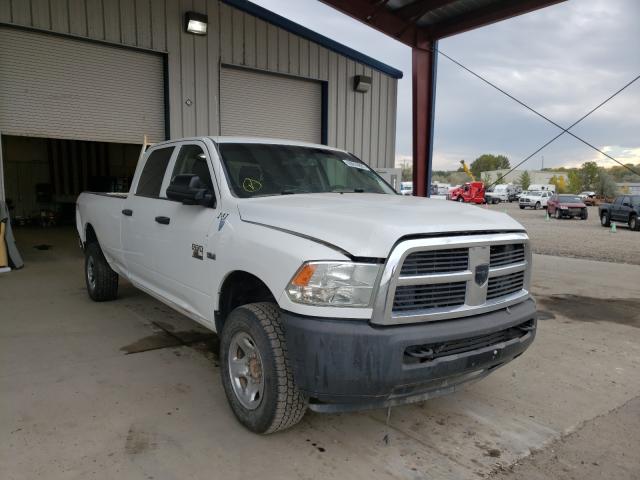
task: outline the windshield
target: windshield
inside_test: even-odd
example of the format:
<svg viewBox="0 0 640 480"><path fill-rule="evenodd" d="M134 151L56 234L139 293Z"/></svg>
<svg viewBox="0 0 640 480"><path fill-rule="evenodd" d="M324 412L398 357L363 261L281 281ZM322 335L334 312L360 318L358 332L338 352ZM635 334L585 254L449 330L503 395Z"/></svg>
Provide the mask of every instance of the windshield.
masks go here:
<svg viewBox="0 0 640 480"><path fill-rule="evenodd" d="M320 148L267 144L245 143L220 143L219 149L230 188L235 195L242 198L262 196L307 193L323 193L327 192L395 194L395 191L364 163L349 154Z"/></svg>
<svg viewBox="0 0 640 480"><path fill-rule="evenodd" d="M561 195L558 197L560 202L569 203L580 203L583 201L580 197L572 195Z"/></svg>

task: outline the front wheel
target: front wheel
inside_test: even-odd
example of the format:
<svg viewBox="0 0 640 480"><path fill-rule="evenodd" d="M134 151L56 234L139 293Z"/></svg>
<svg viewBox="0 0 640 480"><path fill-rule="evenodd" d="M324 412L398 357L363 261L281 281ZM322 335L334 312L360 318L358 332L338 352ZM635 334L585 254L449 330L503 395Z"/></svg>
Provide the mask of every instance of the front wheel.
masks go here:
<svg viewBox="0 0 640 480"><path fill-rule="evenodd" d="M581 220L587 220L588 218L588 209L584 208L581 214Z"/></svg>
<svg viewBox="0 0 640 480"><path fill-rule="evenodd" d="M607 212L603 212L600 219L601 221L601 225L604 227L609 227L610 225L610 218L608 213Z"/></svg>
<svg viewBox="0 0 640 480"><path fill-rule="evenodd" d="M520 205L519 207L522 211L523 209L524 211L525 207L524 205Z"/></svg>
<svg viewBox="0 0 640 480"><path fill-rule="evenodd" d="M457 198L457 201L462 203L464 202L464 198L461 196Z"/></svg>
<svg viewBox="0 0 640 480"><path fill-rule="evenodd" d="M555 213L555 218L557 219L561 219L561 214L560 209L556 208Z"/></svg>
<svg viewBox="0 0 640 480"><path fill-rule="evenodd" d="M97 243L90 243L85 250L85 279L87 291L91 299L98 302L113 300L117 298L118 286L118 274L112 270Z"/></svg>
<svg viewBox="0 0 640 480"><path fill-rule="evenodd" d="M229 403L237 419L246 427L255 433L268 434L291 427L301 420L307 408L307 400L296 387L288 356L280 309L274 303L260 302L241 306L232 311L224 325L221 337L221 370L223 386Z"/></svg>

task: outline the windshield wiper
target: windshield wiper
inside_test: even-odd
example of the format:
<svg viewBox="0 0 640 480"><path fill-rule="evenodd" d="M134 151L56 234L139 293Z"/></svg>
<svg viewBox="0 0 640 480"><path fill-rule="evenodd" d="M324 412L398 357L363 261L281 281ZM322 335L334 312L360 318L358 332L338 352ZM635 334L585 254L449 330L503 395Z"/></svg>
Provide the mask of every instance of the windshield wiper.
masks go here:
<svg viewBox="0 0 640 480"><path fill-rule="evenodd" d="M347 193L364 193L364 189L360 188L355 188L352 190L333 190L332 193L338 193L342 194Z"/></svg>

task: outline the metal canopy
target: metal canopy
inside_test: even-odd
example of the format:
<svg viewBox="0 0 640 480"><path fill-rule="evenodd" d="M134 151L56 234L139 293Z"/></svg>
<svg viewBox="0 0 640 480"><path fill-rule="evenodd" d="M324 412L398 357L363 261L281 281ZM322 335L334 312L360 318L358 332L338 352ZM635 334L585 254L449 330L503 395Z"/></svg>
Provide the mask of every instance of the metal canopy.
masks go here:
<svg viewBox="0 0 640 480"><path fill-rule="evenodd" d="M323 2L411 47L412 51L413 113L413 172L414 194L420 196L429 196L428 186L431 182L433 126L436 76L436 60L435 49L439 39L467 31L565 1L566 0L320 0Z"/></svg>
<svg viewBox="0 0 640 480"><path fill-rule="evenodd" d="M418 46L419 39L436 40L493 23L555 4L566 0L320 0L323 2L386 34L411 47Z"/></svg>

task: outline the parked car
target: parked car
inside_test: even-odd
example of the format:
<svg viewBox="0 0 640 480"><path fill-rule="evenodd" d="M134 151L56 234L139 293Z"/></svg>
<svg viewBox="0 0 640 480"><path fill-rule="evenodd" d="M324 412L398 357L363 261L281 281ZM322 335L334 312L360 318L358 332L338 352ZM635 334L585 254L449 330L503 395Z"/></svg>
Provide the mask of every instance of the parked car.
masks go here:
<svg viewBox="0 0 640 480"><path fill-rule="evenodd" d="M370 168L351 154L328 146L278 140L210 137L168 141L150 147L140 159L129 194L82 193L77 201L77 227L85 257L84 276L89 297L97 302L116 299L120 277L220 335L220 377L231 409L242 424L253 432L270 433L296 425L308 408L321 413L399 405L453 392L464 383L479 379L523 353L535 338L537 309L530 295L531 249L523 226L505 214L436 200L399 195Z"/></svg>
<svg viewBox="0 0 640 480"><path fill-rule="evenodd" d="M550 216L554 216L556 219L580 217L583 221L588 219L588 210L586 205L582 201L580 197L576 195L564 194L560 194L558 195L554 195L548 199L547 206L547 211Z"/></svg>
<svg viewBox="0 0 640 480"><path fill-rule="evenodd" d="M585 191L578 194L578 195L586 206L595 206L597 201L597 196L596 192L590 191Z"/></svg>
<svg viewBox="0 0 640 480"><path fill-rule="evenodd" d="M413 195L413 183L411 182L401 182L400 187L400 193L403 195L409 195L407 196Z"/></svg>
<svg viewBox="0 0 640 480"><path fill-rule="evenodd" d="M490 203L489 198L495 199L497 198L499 202L513 202L516 198L516 190L514 186L510 184L497 184L492 190L492 191L485 194L487 198L487 203Z"/></svg>
<svg viewBox="0 0 640 480"><path fill-rule="evenodd" d="M543 208L547 208L547 203L549 199L554 193L550 191L528 191L521 194L519 200L519 205L520 209L533 208L537 210Z"/></svg>
<svg viewBox="0 0 640 480"><path fill-rule="evenodd" d="M630 229L636 231L640 230L640 223L639 219L640 213L640 195L622 195L616 197L612 203L604 203L599 206L599 214L602 227L609 227L612 221L627 223Z"/></svg>

